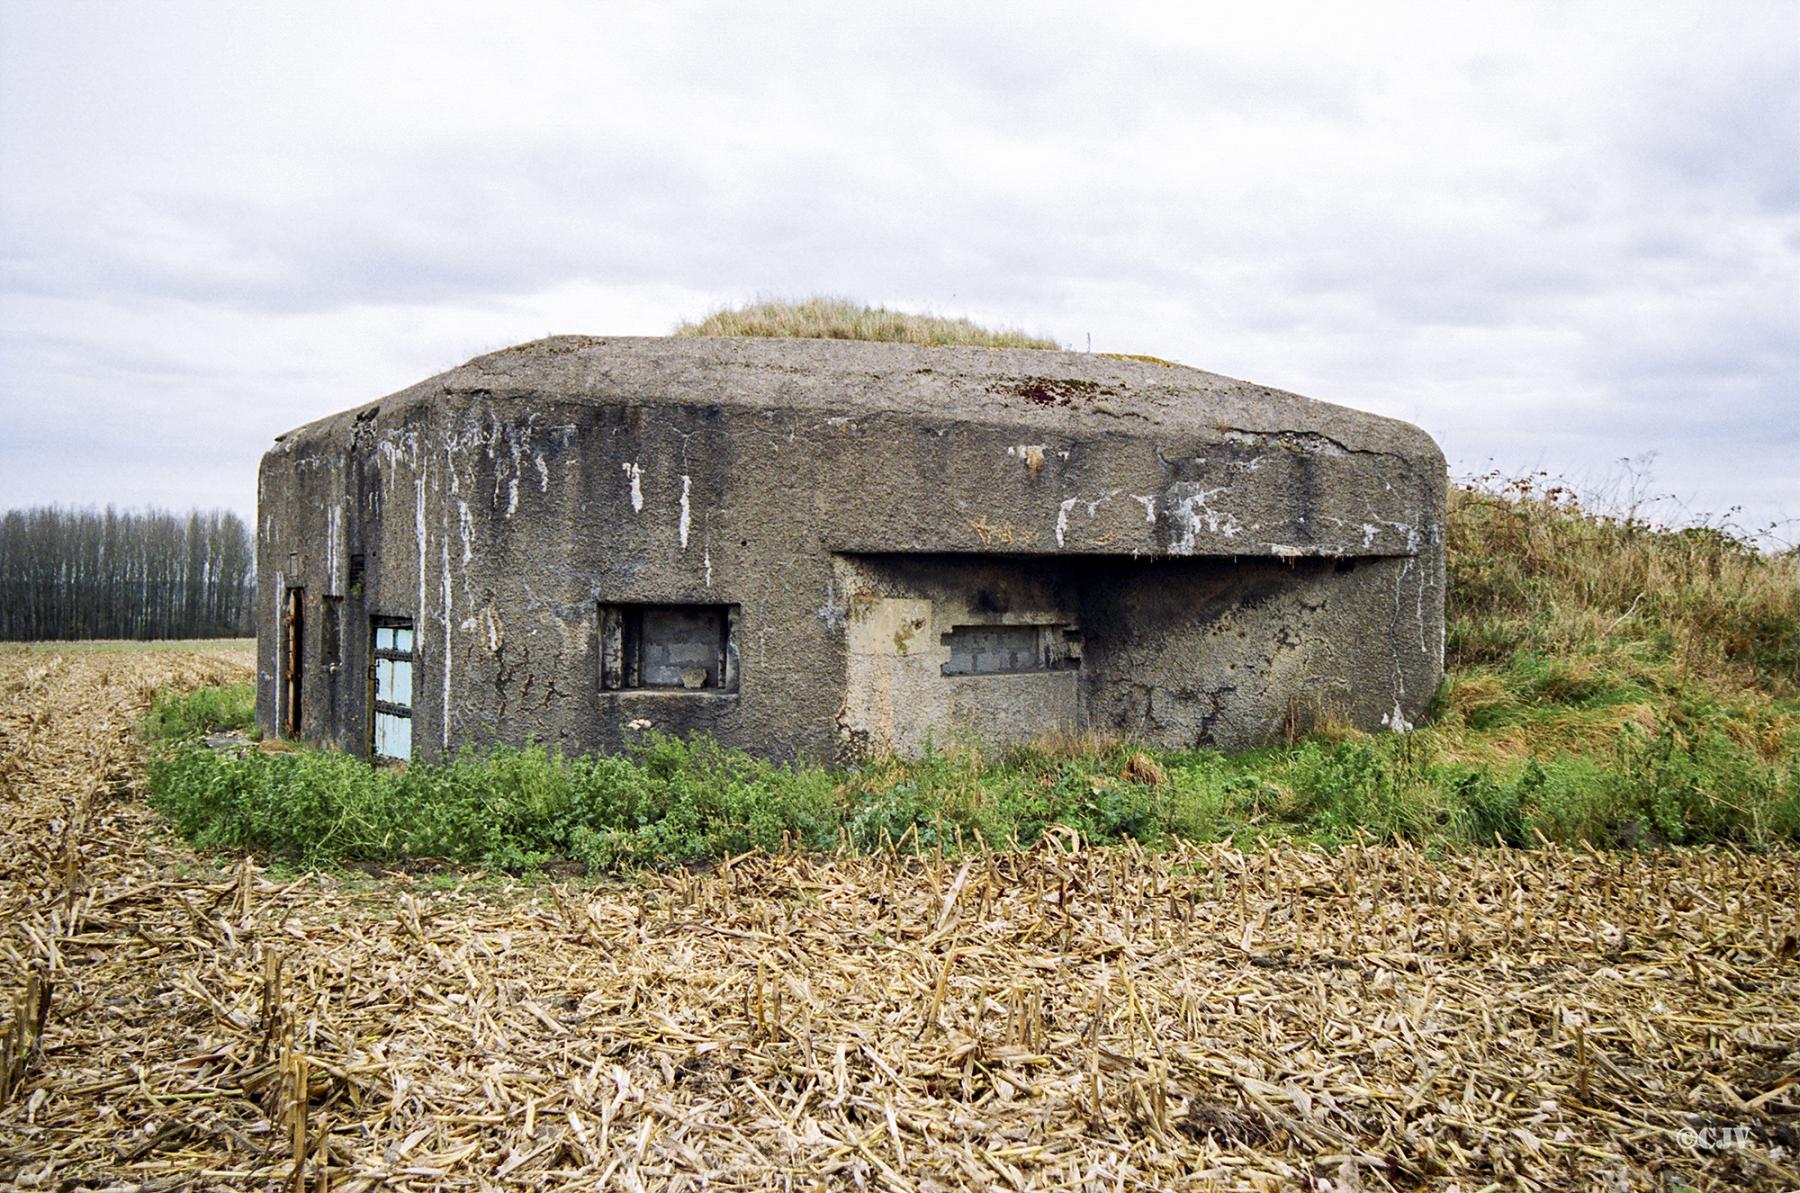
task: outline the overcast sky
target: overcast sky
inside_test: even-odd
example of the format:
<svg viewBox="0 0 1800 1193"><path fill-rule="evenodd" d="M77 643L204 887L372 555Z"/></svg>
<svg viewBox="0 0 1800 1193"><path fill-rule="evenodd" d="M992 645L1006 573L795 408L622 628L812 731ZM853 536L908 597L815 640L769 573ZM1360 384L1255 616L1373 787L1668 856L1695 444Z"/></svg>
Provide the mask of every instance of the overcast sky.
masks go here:
<svg viewBox="0 0 1800 1193"><path fill-rule="evenodd" d="M1597 486L1617 481L1616 461L1655 453L1648 488L1747 527L1800 516L1800 3L1173 5L818 4L606 5L0 3L0 507L47 502L253 508L255 463L274 435L505 345L551 333L648 334L755 295L835 294L1041 332L1077 348L1149 354L1414 421L1438 437L1456 471L1546 469Z"/></svg>

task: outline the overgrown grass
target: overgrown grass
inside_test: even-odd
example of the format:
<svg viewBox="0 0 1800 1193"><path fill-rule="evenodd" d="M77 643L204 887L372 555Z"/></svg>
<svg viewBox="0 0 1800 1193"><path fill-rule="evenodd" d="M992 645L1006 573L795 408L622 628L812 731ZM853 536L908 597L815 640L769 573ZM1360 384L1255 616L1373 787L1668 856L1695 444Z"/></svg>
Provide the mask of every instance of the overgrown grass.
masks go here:
<svg viewBox="0 0 1800 1193"><path fill-rule="evenodd" d="M249 731L254 724L255 694L253 683L246 681L227 685L206 686L183 692L164 690L155 695L143 722L144 734L153 742L191 742L208 734L223 731Z"/></svg>
<svg viewBox="0 0 1800 1193"><path fill-rule="evenodd" d="M776 766L715 745L650 736L627 757L567 758L527 749L393 771L322 751L216 753L191 743L195 732L249 717L248 686L159 699L150 716L161 745L150 764L151 801L198 845L258 849L304 863L421 858L512 868L568 858L599 868L690 862L752 849L1029 847L1060 825L1096 842L1289 838L1324 843L1395 837L1437 846L1584 842L1605 848L1724 842L1751 847L1800 842L1800 579L1793 556L1770 557L1714 530L1669 530L1585 511L1564 496L1517 482L1458 490L1450 506L1449 674L1430 726L1396 737L1330 729L1312 740L1233 755L1207 751L1151 756L1119 743L1055 743L996 756L967 746L845 770Z"/></svg>
<svg viewBox="0 0 1800 1193"><path fill-rule="evenodd" d="M1794 553L1767 555L1731 533L1712 527L1664 528L1632 515L1589 511L1563 486L1522 479L1484 478L1453 489L1447 529L1449 588L1447 668L1452 674L1510 664L1520 654L1554 661L1578 684L1674 685L1755 699L1800 697L1800 561Z"/></svg>
<svg viewBox="0 0 1800 1193"><path fill-rule="evenodd" d="M673 334L691 336L803 338L902 342L928 346L968 345L997 348L1058 349L1056 341L1010 329L988 330L967 319L914 314L867 306L844 298L812 297L799 300L772 299L717 311L700 320L679 325Z"/></svg>
<svg viewBox="0 0 1800 1193"><path fill-rule="evenodd" d="M1320 741L1232 756L1206 751L1150 759L1121 746L1069 756L1029 749L989 760L977 750L955 749L852 771L772 764L708 743L653 737L631 755L569 758L538 749L502 750L445 764L379 769L340 753L310 750L217 752L189 743L159 751L150 764L151 802L198 846L262 850L303 864L430 859L512 869L568 858L596 868L693 862L756 849L945 850L1030 847L1060 825L1093 842L1295 839L1326 844L1393 838L1450 846L1587 842L1605 847L1720 842L1757 847L1800 840L1800 775L1791 746L1787 761L1764 759L1722 731L1693 736L1669 726L1646 729L1624 728L1611 753L1471 764L1446 752L1433 729L1401 737Z"/></svg>

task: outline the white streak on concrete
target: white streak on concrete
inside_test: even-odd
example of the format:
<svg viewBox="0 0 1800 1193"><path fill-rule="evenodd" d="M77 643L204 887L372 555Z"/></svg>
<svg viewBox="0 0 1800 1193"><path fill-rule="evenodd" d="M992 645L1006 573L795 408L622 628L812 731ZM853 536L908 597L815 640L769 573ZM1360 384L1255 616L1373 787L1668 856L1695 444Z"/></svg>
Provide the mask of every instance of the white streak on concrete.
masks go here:
<svg viewBox="0 0 1800 1193"><path fill-rule="evenodd" d="M1423 601L1425 588L1422 576L1414 584L1416 600L1416 612L1415 625L1418 632L1420 655L1429 655L1429 650L1427 644ZM1403 564L1401 570L1402 581L1412 573L1416 561L1409 557Z"/></svg>
<svg viewBox="0 0 1800 1193"><path fill-rule="evenodd" d="M1420 547L1420 534L1415 526L1403 522L1387 520L1379 520L1379 525L1390 527L1397 531L1404 533L1406 540L1406 549L1408 554L1417 555Z"/></svg>
<svg viewBox="0 0 1800 1193"><path fill-rule="evenodd" d="M1070 513L1077 505L1085 506L1086 515L1091 518L1095 515L1099 507L1122 493L1122 488L1103 492L1090 499L1084 499L1079 497L1065 499L1059 505L1055 529L1056 544L1060 547L1065 545Z"/></svg>
<svg viewBox="0 0 1800 1193"><path fill-rule="evenodd" d="M1405 671L1401 658L1399 642L1400 621L1403 615L1403 595L1405 582L1414 565L1414 560L1410 558L1404 560L1401 567L1395 575L1394 620L1390 630L1391 638L1393 669L1393 683L1397 701L1392 714L1384 714L1381 722L1397 732L1405 732L1413 728L1403 715L1402 704L1406 694ZM1424 629L1421 621L1419 628L1421 647L1424 642Z"/></svg>
<svg viewBox="0 0 1800 1193"><path fill-rule="evenodd" d="M842 629L847 619L847 602L840 605L835 590L835 577L828 578L826 601L815 614L826 627L833 629Z"/></svg>
<svg viewBox="0 0 1800 1193"><path fill-rule="evenodd" d="M452 674L452 637L451 632L452 590L448 536L444 535L441 545L442 578L442 623L444 635L443 657L442 710L442 740L444 747L448 747L450 736L450 717Z"/></svg>
<svg viewBox="0 0 1800 1193"><path fill-rule="evenodd" d="M332 595L338 595L341 591L338 580L339 539L341 528L341 507L335 503L327 511L328 522L326 552L326 593Z"/></svg>
<svg viewBox="0 0 1800 1193"><path fill-rule="evenodd" d="M415 645L415 651L422 652L426 608L427 566L428 552L425 510L425 497L426 481L425 470L420 468L416 482L416 508L415 515L419 576L419 588L415 619L416 636L419 640Z"/></svg>
<svg viewBox="0 0 1800 1193"><path fill-rule="evenodd" d="M466 565L472 560L472 541L474 533L473 521L470 509L466 501L458 500L459 529L462 549L462 562Z"/></svg>
<svg viewBox="0 0 1800 1193"><path fill-rule="evenodd" d="M519 495L519 483L516 475L508 481L508 504L505 516L510 519L517 510Z"/></svg>
<svg viewBox="0 0 1800 1193"><path fill-rule="evenodd" d="M710 550L709 546L703 551L703 564L704 580L706 587L710 588L712 584L712 567L710 559Z"/></svg>
<svg viewBox="0 0 1800 1193"><path fill-rule="evenodd" d="M1362 535L1362 546L1365 551L1373 548L1383 532L1384 527L1405 535L1407 545L1406 554L1417 555L1421 544L1421 536L1417 527L1409 523L1378 518L1355 525ZM1318 520L1330 523L1342 530L1352 525L1343 519L1321 514ZM1322 545L1319 554L1330 554L1331 550ZM1306 522L1304 516L1299 521Z"/></svg>
<svg viewBox="0 0 1800 1193"><path fill-rule="evenodd" d="M641 512L643 505L643 497L641 485L641 467L636 463L624 463L622 467L629 483L629 495L632 508L634 512Z"/></svg>
<svg viewBox="0 0 1800 1193"><path fill-rule="evenodd" d="M680 547L684 550L688 547L690 527L690 498L691 478L684 473L681 477L681 492L679 502L679 515L678 530Z"/></svg>
<svg viewBox="0 0 1800 1193"><path fill-rule="evenodd" d="M1236 536L1242 528L1230 512L1213 509L1210 503L1221 494L1228 492L1228 487L1201 488L1197 482L1177 482L1169 487L1169 507L1175 522L1176 535L1170 547L1172 553L1186 555L1195 554L1200 526L1203 521L1208 532L1228 539Z"/></svg>
<svg viewBox="0 0 1800 1193"><path fill-rule="evenodd" d="M549 482L549 472L545 461L541 453L534 455L533 460L539 476L540 492L547 493Z"/></svg>
<svg viewBox="0 0 1800 1193"><path fill-rule="evenodd" d="M1156 497L1152 495L1144 496L1132 495L1132 499L1144 507L1146 515L1145 519L1147 523L1154 524L1156 513Z"/></svg>

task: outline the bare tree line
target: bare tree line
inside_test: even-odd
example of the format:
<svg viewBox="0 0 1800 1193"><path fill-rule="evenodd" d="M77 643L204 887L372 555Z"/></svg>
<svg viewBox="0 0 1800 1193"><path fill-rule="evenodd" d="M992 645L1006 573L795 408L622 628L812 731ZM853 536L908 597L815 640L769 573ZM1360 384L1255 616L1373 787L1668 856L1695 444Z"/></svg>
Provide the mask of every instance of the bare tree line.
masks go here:
<svg viewBox="0 0 1800 1193"><path fill-rule="evenodd" d="M253 635L254 549L249 529L239 516L228 511L98 510L46 506L8 511L0 521L0 640L30 640L104 638L147 639Z"/></svg>

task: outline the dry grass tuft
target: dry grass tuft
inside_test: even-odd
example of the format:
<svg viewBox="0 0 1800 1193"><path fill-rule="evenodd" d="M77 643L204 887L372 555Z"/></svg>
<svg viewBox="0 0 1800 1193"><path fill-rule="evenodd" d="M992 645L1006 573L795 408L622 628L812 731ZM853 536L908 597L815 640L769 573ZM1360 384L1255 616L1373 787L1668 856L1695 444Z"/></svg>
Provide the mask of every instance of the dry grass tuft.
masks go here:
<svg viewBox="0 0 1800 1193"><path fill-rule="evenodd" d="M1052 340L1011 329L989 330L967 319L905 313L878 306L870 307L845 298L813 297L799 300L770 299L715 312L698 321L680 324L673 334L693 336L800 338L901 342L927 346L969 345L982 347L1057 350L1062 346Z"/></svg>
<svg viewBox="0 0 1800 1193"><path fill-rule="evenodd" d="M1146 1188L1363 1188L1792 1187L1800 1136L1800 862L1792 850L1601 853L1552 849L1428 855L1404 846L1246 852L1220 845L1094 849L1062 831L1031 852L940 857L761 854L619 884L516 882L475 873L281 876L245 859L222 868L171 840L136 797L141 758L135 721L158 686L244 678L249 657L142 654L0 655L0 774L9 796L0 842L0 1041L33 1034L17 1015L48 990L42 1033L0 1113L0 1181L31 1188L385 1189Z"/></svg>
<svg viewBox="0 0 1800 1193"><path fill-rule="evenodd" d="M1484 477L1452 490L1446 544L1450 567L1448 667L1453 672L1481 665L1507 663L1521 651L1564 661L1565 681L1579 685L1602 670L1652 681L1666 665L1676 680L1724 693L1743 692L1790 699L1800 696L1800 557L1762 552L1719 528L1661 528L1631 514L1598 513L1582 507L1563 486Z"/></svg>
<svg viewBox="0 0 1800 1193"><path fill-rule="evenodd" d="M1037 735L1023 749L1044 757L1056 759L1077 759L1095 757L1115 750L1123 746L1123 739L1114 733L1107 733L1090 727L1081 729L1065 728Z"/></svg>
<svg viewBox="0 0 1800 1193"><path fill-rule="evenodd" d="M1160 787L1168 781L1168 775L1164 767L1149 755L1140 751L1132 754L1128 757L1120 775L1128 782L1138 783L1151 787Z"/></svg>

